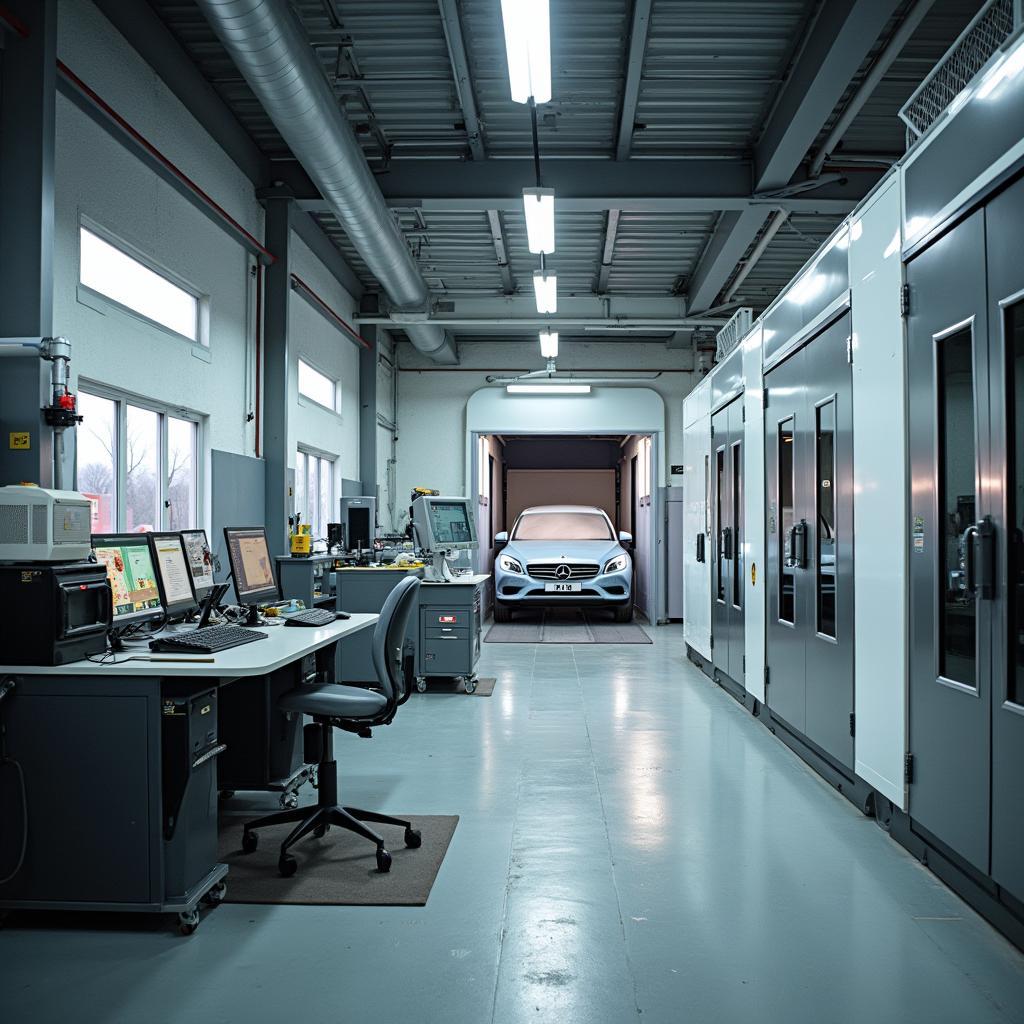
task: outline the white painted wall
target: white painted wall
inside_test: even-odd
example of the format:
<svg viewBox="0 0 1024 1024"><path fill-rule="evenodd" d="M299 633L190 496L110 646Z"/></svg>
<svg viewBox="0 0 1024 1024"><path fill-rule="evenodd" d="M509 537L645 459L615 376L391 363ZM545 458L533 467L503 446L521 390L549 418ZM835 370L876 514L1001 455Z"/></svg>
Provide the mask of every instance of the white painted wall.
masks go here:
<svg viewBox="0 0 1024 1024"><path fill-rule="evenodd" d="M904 327L900 312L900 289L904 278L900 258L900 182L895 176L868 203L851 229L850 274L852 292L853 370L855 581L855 772L901 808L906 806L903 772L907 724L907 541L908 519Z"/></svg>
<svg viewBox="0 0 1024 1024"><path fill-rule="evenodd" d="M254 282L249 272L253 261L239 242L195 207L67 99L58 94L56 122L54 328L72 340L74 375L203 415L205 447L253 455L256 427L246 419L254 404ZM65 63L255 237L263 236L263 214L249 181L130 46L88 0L61 0L58 10L58 53ZM358 354L354 345L293 292L289 315L292 342L290 432L293 465L295 444L303 442L339 457L338 476L358 476ZM198 347L79 290L79 222L83 216L97 223L209 297L209 348ZM343 384L342 412L338 417L297 398L296 370L299 353ZM345 318L355 306L353 300L295 235L293 269Z"/></svg>
<svg viewBox="0 0 1024 1024"><path fill-rule="evenodd" d="M406 344L399 345L398 492L401 500L415 484L436 487L446 494L465 494L466 403L474 392L485 386L487 374L512 375L544 368L536 342L476 342L460 344L460 366L454 370L432 371L430 362ZM694 374L680 366L690 353L666 349L664 345L635 342L564 342L558 362L559 370L576 370L606 377L611 369L632 374L661 373L657 379L637 381L635 386L655 391L664 401L667 451L661 459L659 482L680 485L680 478L666 479L669 464L682 462L681 402L690 389ZM543 416L537 423L545 427Z"/></svg>

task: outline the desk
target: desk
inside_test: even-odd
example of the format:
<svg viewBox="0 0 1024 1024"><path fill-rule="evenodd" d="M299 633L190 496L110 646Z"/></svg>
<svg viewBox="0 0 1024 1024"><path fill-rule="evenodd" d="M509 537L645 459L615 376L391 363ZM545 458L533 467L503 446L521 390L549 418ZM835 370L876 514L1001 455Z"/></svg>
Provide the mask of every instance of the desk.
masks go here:
<svg viewBox="0 0 1024 1024"><path fill-rule="evenodd" d="M84 661L58 667L0 666L0 678L13 677L17 689L0 705L0 717L6 729L6 753L23 767L28 797L28 842L23 867L0 891L0 909L110 910L178 913L184 931L198 923L197 903L208 895L214 900L228 867L217 863L218 762L225 736L265 728L265 721L232 720L231 706L242 718L253 705L230 699L251 690L261 707L274 686L295 685L312 670L333 681L337 642L372 626L378 616L366 613L319 628L263 627L269 638L214 654L213 665L134 661L120 654L115 665ZM214 744L202 762L194 765L188 746L181 751L188 763L183 773L176 757L179 732L169 732L168 704L193 700L197 715L214 714ZM0 875L9 873L17 862L22 839L17 774L8 768L0 776ZM208 731L209 720L197 718Z"/></svg>

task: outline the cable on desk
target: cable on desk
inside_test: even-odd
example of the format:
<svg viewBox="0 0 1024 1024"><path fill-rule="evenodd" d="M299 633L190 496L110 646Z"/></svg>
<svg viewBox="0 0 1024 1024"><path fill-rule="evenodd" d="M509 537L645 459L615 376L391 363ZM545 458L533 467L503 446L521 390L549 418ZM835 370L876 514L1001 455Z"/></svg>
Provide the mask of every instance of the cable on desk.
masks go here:
<svg viewBox="0 0 1024 1024"><path fill-rule="evenodd" d="M20 871L24 863L27 851L29 822L27 799L27 792L23 768L16 759L8 757L6 751L6 727L0 720L0 769L8 765L12 766L17 774L22 808L22 842L18 858L14 868L10 873L0 879L0 886L5 885L15 878ZM0 684L0 706L14 689L15 685L13 680L5 679Z"/></svg>

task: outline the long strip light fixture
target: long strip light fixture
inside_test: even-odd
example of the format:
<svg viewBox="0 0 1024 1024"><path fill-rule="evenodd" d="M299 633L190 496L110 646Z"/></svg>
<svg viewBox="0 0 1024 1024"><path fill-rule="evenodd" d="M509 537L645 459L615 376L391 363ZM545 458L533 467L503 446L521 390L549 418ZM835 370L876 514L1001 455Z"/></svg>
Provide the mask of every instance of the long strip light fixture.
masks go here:
<svg viewBox="0 0 1024 1024"><path fill-rule="evenodd" d="M553 314L557 312L557 276L552 273L547 273L543 270L538 270L533 272L533 285L538 313L545 314Z"/></svg>
<svg viewBox="0 0 1024 1024"><path fill-rule="evenodd" d="M555 225L554 210L555 194L554 189L538 187L523 188L523 196L529 252L536 254L552 254L555 250Z"/></svg>
<svg viewBox="0 0 1024 1024"><path fill-rule="evenodd" d="M591 393L591 385L587 384L510 384L505 387L508 394L557 395L564 395L571 394L582 395Z"/></svg>
<svg viewBox="0 0 1024 1024"><path fill-rule="evenodd" d="M553 359L557 358L558 352L558 344L559 334L554 331L546 330L539 333L541 352L542 356L548 359Z"/></svg>

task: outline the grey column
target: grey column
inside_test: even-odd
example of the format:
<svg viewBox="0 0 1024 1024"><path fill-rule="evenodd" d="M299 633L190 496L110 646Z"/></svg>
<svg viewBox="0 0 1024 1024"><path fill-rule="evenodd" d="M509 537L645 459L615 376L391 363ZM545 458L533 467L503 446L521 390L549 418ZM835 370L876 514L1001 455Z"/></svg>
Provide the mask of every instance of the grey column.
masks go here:
<svg viewBox="0 0 1024 1024"><path fill-rule="evenodd" d="M277 197L265 200L265 245L277 259L265 270L264 307L263 399L263 453L266 477L265 506L265 523L271 555L285 555L287 547L288 516L292 506L289 490L288 460L289 382L289 307L291 290L290 273L290 239L293 199Z"/></svg>
<svg viewBox="0 0 1024 1024"><path fill-rule="evenodd" d="M360 334L371 345L370 349L359 347L359 401L360 405L359 428L359 475L365 495L378 496L377 435L377 347L380 328L375 325L365 325L360 330Z"/></svg>
<svg viewBox="0 0 1024 1024"><path fill-rule="evenodd" d="M0 337L40 337L53 335L54 161L56 75L56 0L8 0L6 7L27 29L26 37L8 31L2 56L2 99L0 103ZM52 436L39 410L48 400L49 364L31 356L0 358L0 484L27 481L47 486L53 483ZM9 433L28 432L30 448L23 450L11 450Z"/></svg>

